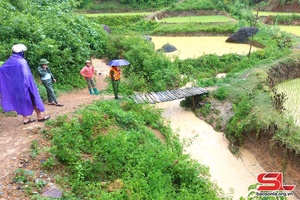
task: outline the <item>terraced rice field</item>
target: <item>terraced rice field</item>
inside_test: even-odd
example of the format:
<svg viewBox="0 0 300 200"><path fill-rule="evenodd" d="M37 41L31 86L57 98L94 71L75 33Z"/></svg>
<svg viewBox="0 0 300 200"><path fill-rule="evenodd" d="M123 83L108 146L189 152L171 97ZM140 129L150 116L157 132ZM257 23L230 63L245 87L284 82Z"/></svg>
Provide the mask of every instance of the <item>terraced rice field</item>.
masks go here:
<svg viewBox="0 0 300 200"><path fill-rule="evenodd" d="M286 109L285 114L289 117L291 117L297 126L300 126L300 84L300 80L299 78L297 79L291 80L284 82L280 83L277 87L278 87L278 92L280 93L284 93L287 95L287 99L285 103L284 104L284 108Z"/></svg>
<svg viewBox="0 0 300 200"><path fill-rule="evenodd" d="M152 41L154 44L156 50L162 48L162 46L169 43L177 48L177 51L170 53L165 54L171 57L174 56L179 56L180 59L192 58L196 58L201 56L205 54L213 54L222 55L231 53L235 53L245 55L249 53L250 45L246 44L239 44L229 43L225 42L228 37L222 36L218 36L216 37L152 37ZM256 51L260 49L253 46L251 51Z"/></svg>

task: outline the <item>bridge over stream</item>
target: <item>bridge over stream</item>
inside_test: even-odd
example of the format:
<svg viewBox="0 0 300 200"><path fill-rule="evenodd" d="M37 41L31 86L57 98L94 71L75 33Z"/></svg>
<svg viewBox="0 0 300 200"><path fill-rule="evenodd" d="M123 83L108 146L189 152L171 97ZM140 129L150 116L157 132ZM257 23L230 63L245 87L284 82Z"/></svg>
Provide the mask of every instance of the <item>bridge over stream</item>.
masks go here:
<svg viewBox="0 0 300 200"><path fill-rule="evenodd" d="M147 94L139 94L131 95L130 98L132 98L134 102L138 104L143 103L149 103L153 104L163 102L171 101L188 97L195 97L195 96L208 94L208 90L198 87L190 87L186 88L183 88L179 89L171 90L156 92L151 92Z"/></svg>

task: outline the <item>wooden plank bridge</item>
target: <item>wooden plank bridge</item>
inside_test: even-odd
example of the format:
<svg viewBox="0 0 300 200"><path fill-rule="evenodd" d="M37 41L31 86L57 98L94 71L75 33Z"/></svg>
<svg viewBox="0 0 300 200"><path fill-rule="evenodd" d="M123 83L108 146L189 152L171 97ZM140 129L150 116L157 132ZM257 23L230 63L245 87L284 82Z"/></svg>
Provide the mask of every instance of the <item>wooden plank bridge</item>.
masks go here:
<svg viewBox="0 0 300 200"><path fill-rule="evenodd" d="M162 102L171 101L184 98L187 97L201 95L206 94L209 92L208 91L202 88L198 87L189 87L187 88L186 88L171 90L156 92L151 92L147 94L139 94L131 95L130 98L132 98L134 102L138 104L143 103L149 103L153 104Z"/></svg>

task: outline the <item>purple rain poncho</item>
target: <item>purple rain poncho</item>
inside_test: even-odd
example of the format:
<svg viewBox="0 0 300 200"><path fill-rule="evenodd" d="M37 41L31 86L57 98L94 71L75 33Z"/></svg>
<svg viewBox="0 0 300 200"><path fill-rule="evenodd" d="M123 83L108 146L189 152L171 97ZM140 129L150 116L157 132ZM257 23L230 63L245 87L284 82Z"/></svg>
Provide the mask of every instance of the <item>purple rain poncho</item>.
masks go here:
<svg viewBox="0 0 300 200"><path fill-rule="evenodd" d="M36 106L41 112L45 111L44 105L42 100L39 94L38 89L35 83L31 72L27 62L23 57L24 53L22 52L20 53L14 53L0 68L0 85L1 105L4 111L8 112L11 111L16 111L20 115L27 116L32 114L34 109L32 101L34 101Z"/></svg>

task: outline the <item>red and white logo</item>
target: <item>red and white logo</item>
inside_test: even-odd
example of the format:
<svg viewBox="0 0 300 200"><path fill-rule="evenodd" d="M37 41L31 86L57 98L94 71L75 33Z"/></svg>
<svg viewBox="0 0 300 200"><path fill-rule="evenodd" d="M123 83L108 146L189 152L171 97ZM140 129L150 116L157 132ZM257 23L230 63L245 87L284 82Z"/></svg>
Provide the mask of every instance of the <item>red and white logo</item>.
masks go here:
<svg viewBox="0 0 300 200"><path fill-rule="evenodd" d="M258 175L257 178L258 182L262 184L256 189L259 191L292 191L297 186L293 185L283 185L283 174L280 172L266 172Z"/></svg>

